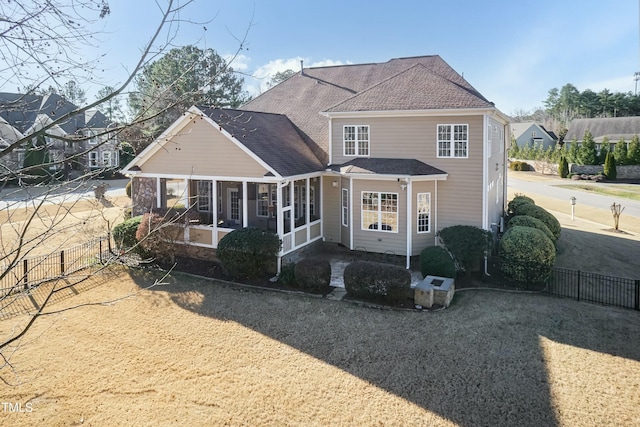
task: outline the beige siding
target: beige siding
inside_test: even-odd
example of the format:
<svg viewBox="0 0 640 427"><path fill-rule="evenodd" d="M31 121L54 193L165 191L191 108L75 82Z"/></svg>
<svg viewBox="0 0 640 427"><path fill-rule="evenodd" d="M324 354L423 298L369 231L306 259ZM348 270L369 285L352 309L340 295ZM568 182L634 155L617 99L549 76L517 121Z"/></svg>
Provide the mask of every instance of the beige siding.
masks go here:
<svg viewBox="0 0 640 427"><path fill-rule="evenodd" d="M353 230L354 238L353 247L364 247L367 251L384 253L386 251L392 251L398 255L406 255L406 191L402 191L397 181L359 180L354 180L353 185ZM361 216L362 194L363 191L374 191L398 193L398 232L386 232L375 230L362 230L362 220Z"/></svg>
<svg viewBox="0 0 640 427"><path fill-rule="evenodd" d="M212 232L213 228L211 227L205 229L199 228L195 228L191 227L189 230L189 241L193 243L197 243L201 244L212 245L212 240L213 236Z"/></svg>
<svg viewBox="0 0 640 427"><path fill-rule="evenodd" d="M332 176L323 176L323 210L322 215L324 236L325 240L329 242L340 243L340 186L334 187L333 182L339 182L340 178Z"/></svg>
<svg viewBox="0 0 640 427"><path fill-rule="evenodd" d="M310 234L310 238L313 239L317 238L321 236L321 227L320 222L319 222L312 225L311 224Z"/></svg>
<svg viewBox="0 0 640 427"><path fill-rule="evenodd" d="M307 241L307 232L306 228L303 229L295 231L295 246L299 246L303 244Z"/></svg>
<svg viewBox="0 0 640 427"><path fill-rule="evenodd" d="M444 117L371 118L365 119L333 119L333 164L339 164L354 158L343 156L342 133L345 124L370 126L370 157L387 158L414 158L445 171L448 175L447 180L439 182L439 195L438 206L440 213L439 228L459 224L482 226L483 168L483 115L476 116ZM469 124L468 158L437 158L437 124Z"/></svg>
<svg viewBox="0 0 640 427"><path fill-rule="evenodd" d="M220 132L202 119L196 119L195 123L192 122L174 136L159 150L141 166L142 172L147 173L186 175L263 177L267 170L258 163Z"/></svg>

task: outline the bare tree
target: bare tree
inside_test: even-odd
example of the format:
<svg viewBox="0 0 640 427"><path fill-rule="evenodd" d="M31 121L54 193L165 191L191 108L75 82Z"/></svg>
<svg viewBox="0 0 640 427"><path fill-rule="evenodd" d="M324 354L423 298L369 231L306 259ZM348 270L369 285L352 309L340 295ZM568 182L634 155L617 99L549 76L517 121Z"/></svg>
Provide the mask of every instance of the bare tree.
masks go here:
<svg viewBox="0 0 640 427"><path fill-rule="evenodd" d="M96 149L111 143L127 130L142 125L167 110L155 111L151 117L144 111L127 124L115 123L94 133L66 134L61 129L81 116L87 115L123 95L142 70L172 45L181 25L210 23L184 21L179 16L194 0L166 0L154 2L163 13L155 30L141 50L141 55L123 83L106 91L93 102L67 105L65 99L56 101L54 109L62 114L35 120L27 130L19 131L3 118L2 114L29 112L29 93L0 101L0 224L0 317L11 311L21 299L40 290L41 296L30 312L27 320L16 325L10 336L0 338L0 380L4 380L3 370L12 368L10 358L18 343L38 317L47 314L47 305L56 294L74 284L65 270L72 260L62 254L62 249L79 240L85 241L109 231L116 218L109 198L93 198L91 191L96 183L95 178L106 170L102 167L85 169L63 181L59 181L60 176L66 174L68 165L86 160ZM90 79L95 66L104 60L99 54L89 60L83 51L93 51L98 33L97 24L111 12L107 0L76 0L72 2L49 0L45 2L34 1L0 2L0 93L13 83L34 93L50 92L47 87L60 87L60 80L83 83ZM41 156L43 164L32 165L20 160L8 162L30 144L44 150L77 145L85 141L96 141L91 145L63 157L51 155ZM108 246L99 250L100 264L79 276L80 280L95 273L116 258L108 253ZM41 269L60 269L59 274L43 281L47 286L32 283L27 279ZM44 170L46 184L28 185L35 172ZM45 141L40 146L31 141ZM50 267L53 259L56 267ZM238 51L243 48L240 41Z"/></svg>
<svg viewBox="0 0 640 427"><path fill-rule="evenodd" d="M624 211L625 207L622 207L621 204L617 204L614 202L611 206L611 210L614 221L614 230L617 231L619 230L619 221L621 213Z"/></svg>

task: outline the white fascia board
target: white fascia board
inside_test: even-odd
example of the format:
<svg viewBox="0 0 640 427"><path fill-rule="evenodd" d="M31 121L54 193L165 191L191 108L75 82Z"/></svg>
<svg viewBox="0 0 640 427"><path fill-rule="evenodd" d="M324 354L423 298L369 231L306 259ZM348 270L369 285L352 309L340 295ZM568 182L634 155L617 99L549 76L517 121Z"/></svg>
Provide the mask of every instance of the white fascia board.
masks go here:
<svg viewBox="0 0 640 427"><path fill-rule="evenodd" d="M283 179L289 180L293 180L294 181L308 178L321 177L323 176L324 171L317 171L319 172L314 172L303 174L298 175L286 176L280 177Z"/></svg>
<svg viewBox="0 0 640 427"><path fill-rule="evenodd" d="M178 179L205 180L228 181L242 182L243 181L261 183L278 183L284 181L280 178L276 177L254 177L232 176L220 176L198 175L173 174L169 173L154 173L134 172L130 172L128 174L138 177L153 178Z"/></svg>
<svg viewBox="0 0 640 427"><path fill-rule="evenodd" d="M171 136L186 126L191 119L190 114L192 114L204 116L204 115L196 106L192 106L188 111L184 113L147 147L140 153L128 164L122 169L122 174L131 173L135 173L128 170L132 167L137 165L139 166L145 162L149 158L163 147L164 143L168 141Z"/></svg>
<svg viewBox="0 0 640 427"><path fill-rule="evenodd" d="M348 178L351 178L359 180L371 180L396 181L399 179L405 179L413 181L425 181L446 180L449 174L425 175L399 175L373 174L351 173L342 173L336 172L336 175Z"/></svg>
<svg viewBox="0 0 640 427"><path fill-rule="evenodd" d="M228 132L224 128L209 117L201 113L202 117L211 125L218 130L244 152L263 167L277 177L282 179L282 176L263 160Z"/></svg>
<svg viewBox="0 0 640 427"><path fill-rule="evenodd" d="M428 116L456 116L483 115L489 113L498 114L503 117L505 117L496 108L478 108L476 109L442 109L420 110L400 110L378 111L360 111L338 112L321 112L320 114L326 117L333 118L364 118L387 117L405 117Z"/></svg>

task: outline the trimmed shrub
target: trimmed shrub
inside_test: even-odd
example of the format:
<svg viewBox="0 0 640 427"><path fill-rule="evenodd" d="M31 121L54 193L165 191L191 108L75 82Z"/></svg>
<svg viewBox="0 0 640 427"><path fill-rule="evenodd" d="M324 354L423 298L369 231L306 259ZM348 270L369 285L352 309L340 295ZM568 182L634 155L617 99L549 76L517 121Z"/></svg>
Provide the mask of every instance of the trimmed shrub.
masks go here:
<svg viewBox="0 0 640 427"><path fill-rule="evenodd" d="M554 236L556 241L559 239L561 231L561 226L557 219L551 214L543 208L535 205L529 204L522 204L517 208L515 212L515 216L526 215L536 218L543 222L549 229Z"/></svg>
<svg viewBox="0 0 640 427"><path fill-rule="evenodd" d="M558 175L562 178L567 178L569 171L568 163L566 159L566 157L562 156L559 163L558 168Z"/></svg>
<svg viewBox="0 0 640 427"><path fill-rule="evenodd" d="M508 216L512 216L520 205L527 203L535 205L535 201L532 199L524 195L519 194L521 195L517 195L508 203L507 210L507 214Z"/></svg>
<svg viewBox="0 0 640 427"><path fill-rule="evenodd" d="M126 184L125 189L126 195L130 198L131 198L132 190L132 182L131 180Z"/></svg>
<svg viewBox="0 0 640 427"><path fill-rule="evenodd" d="M237 278L255 278L268 271L269 264L274 261L281 246L281 242L277 235L270 231L265 230L253 227L248 227L235 230L226 235L220 240L217 250L217 254L221 261L224 268L230 276Z"/></svg>
<svg viewBox="0 0 640 427"><path fill-rule="evenodd" d="M512 161L509 166L509 170L510 169L514 171L529 171L530 167L528 163L520 161Z"/></svg>
<svg viewBox="0 0 640 427"><path fill-rule="evenodd" d="M548 277L555 262L556 251L552 241L541 231L533 227L513 226L503 236L500 243L501 270L506 278L519 282L529 284L543 284Z"/></svg>
<svg viewBox="0 0 640 427"><path fill-rule="evenodd" d="M525 215L519 215L521 216L516 216L510 220L507 226L507 229L517 226L530 227L538 229L541 231L555 244L556 240L555 236L543 222L536 218L531 216Z"/></svg>
<svg viewBox="0 0 640 427"><path fill-rule="evenodd" d="M183 229L179 226L172 223L163 216L156 213L145 213L142 217L136 232L136 238L142 251L143 256L156 257L162 262L175 263L175 256L178 250L178 244L175 243L183 236Z"/></svg>
<svg viewBox="0 0 640 427"><path fill-rule="evenodd" d="M466 271L471 272L480 271L485 253L491 249L492 243L492 233L474 226L462 225L458 225L445 228L440 231L438 235L451 254Z"/></svg>
<svg viewBox="0 0 640 427"><path fill-rule="evenodd" d="M137 216L132 218L128 219L114 227L112 234L117 247L122 248L130 248L135 246L139 242L136 238L136 233L143 217L141 216Z"/></svg>
<svg viewBox="0 0 640 427"><path fill-rule="evenodd" d="M612 180L612 181L617 179L617 173L616 162L614 154L610 152L608 152L605 159L604 168L604 174L608 180Z"/></svg>
<svg viewBox="0 0 640 427"><path fill-rule="evenodd" d="M295 265L294 274L295 280L301 289L313 293L326 293L330 290L331 274L331 267L329 262L327 259L317 258L306 258L301 260Z"/></svg>
<svg viewBox="0 0 640 427"><path fill-rule="evenodd" d="M435 276L455 278L456 272L455 262L447 250L439 246L434 246L432 247L428 247L423 250L420 255L420 269L423 277L430 275Z"/></svg>
<svg viewBox="0 0 640 427"><path fill-rule="evenodd" d="M344 271L344 278L345 288L349 296L364 299L382 299L394 304L400 301L409 294L411 283L411 273L407 270L399 266L367 261L356 261L348 264Z"/></svg>
<svg viewBox="0 0 640 427"><path fill-rule="evenodd" d="M297 263L293 262L285 265L282 265L280 273L278 276L278 281L285 286L296 287L297 283L295 277L295 267Z"/></svg>

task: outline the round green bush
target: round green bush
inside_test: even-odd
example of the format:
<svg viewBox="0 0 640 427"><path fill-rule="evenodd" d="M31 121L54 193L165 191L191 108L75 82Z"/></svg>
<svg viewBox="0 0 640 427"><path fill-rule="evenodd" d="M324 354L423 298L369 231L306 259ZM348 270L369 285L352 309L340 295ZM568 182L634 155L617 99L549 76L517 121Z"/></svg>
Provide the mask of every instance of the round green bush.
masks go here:
<svg viewBox="0 0 640 427"><path fill-rule="evenodd" d="M500 250L501 270L506 278L519 282L529 284L540 284L545 282L549 275L555 262L556 251L552 241L541 231L533 227L513 226L503 236L500 243Z"/></svg>
<svg viewBox="0 0 640 427"><path fill-rule="evenodd" d="M428 247L423 250L420 255L420 269L423 277L430 275L434 276L454 278L456 274L456 270L455 263L451 256L447 251L447 250L439 246L435 246L431 247Z"/></svg>
<svg viewBox="0 0 640 427"><path fill-rule="evenodd" d="M485 255L491 248L493 242L491 232L474 226L464 225L457 225L442 229L438 235L448 250L465 271L470 272L480 271L482 269L483 259Z"/></svg>
<svg viewBox="0 0 640 427"><path fill-rule="evenodd" d="M526 215L520 215L512 218L507 225L507 229L517 226L532 227L541 230L555 245L556 239L553 234L545 224L537 218Z"/></svg>
<svg viewBox="0 0 640 427"><path fill-rule="evenodd" d="M218 244L217 254L224 268L230 276L237 278L256 278L268 271L269 264L273 262L277 256L281 246L281 242L277 235L270 231L252 227L248 227L232 231L223 237Z"/></svg>
<svg viewBox="0 0 640 427"><path fill-rule="evenodd" d="M136 238L136 234L139 226L143 216L137 216L132 218L128 219L114 227L112 234L117 247L124 248L130 248L135 246L138 242Z"/></svg>
<svg viewBox="0 0 640 427"><path fill-rule="evenodd" d="M130 199L132 195L132 182L131 180L126 184L125 189L126 194Z"/></svg>
<svg viewBox="0 0 640 427"><path fill-rule="evenodd" d="M561 231L561 226L558 220L551 214L543 208L532 204L522 204L518 206L514 213L515 216L527 215L538 219L544 223L555 237L555 242L559 239Z"/></svg>
<svg viewBox="0 0 640 427"><path fill-rule="evenodd" d="M411 287L411 273L407 270L399 266L367 261L356 261L348 264L344 271L344 284L348 295L357 298L378 300L376 299L383 299L393 304L403 300L409 294Z"/></svg>
<svg viewBox="0 0 640 427"><path fill-rule="evenodd" d="M535 205L535 201L532 199L524 195L517 195L508 203L507 208L507 215L512 216L520 205L527 204L527 203Z"/></svg>
<svg viewBox="0 0 640 427"><path fill-rule="evenodd" d="M296 263L294 271L295 280L299 287L303 290L314 293L326 293L330 290L331 274L331 267L329 262L327 259L317 258L305 258Z"/></svg>

